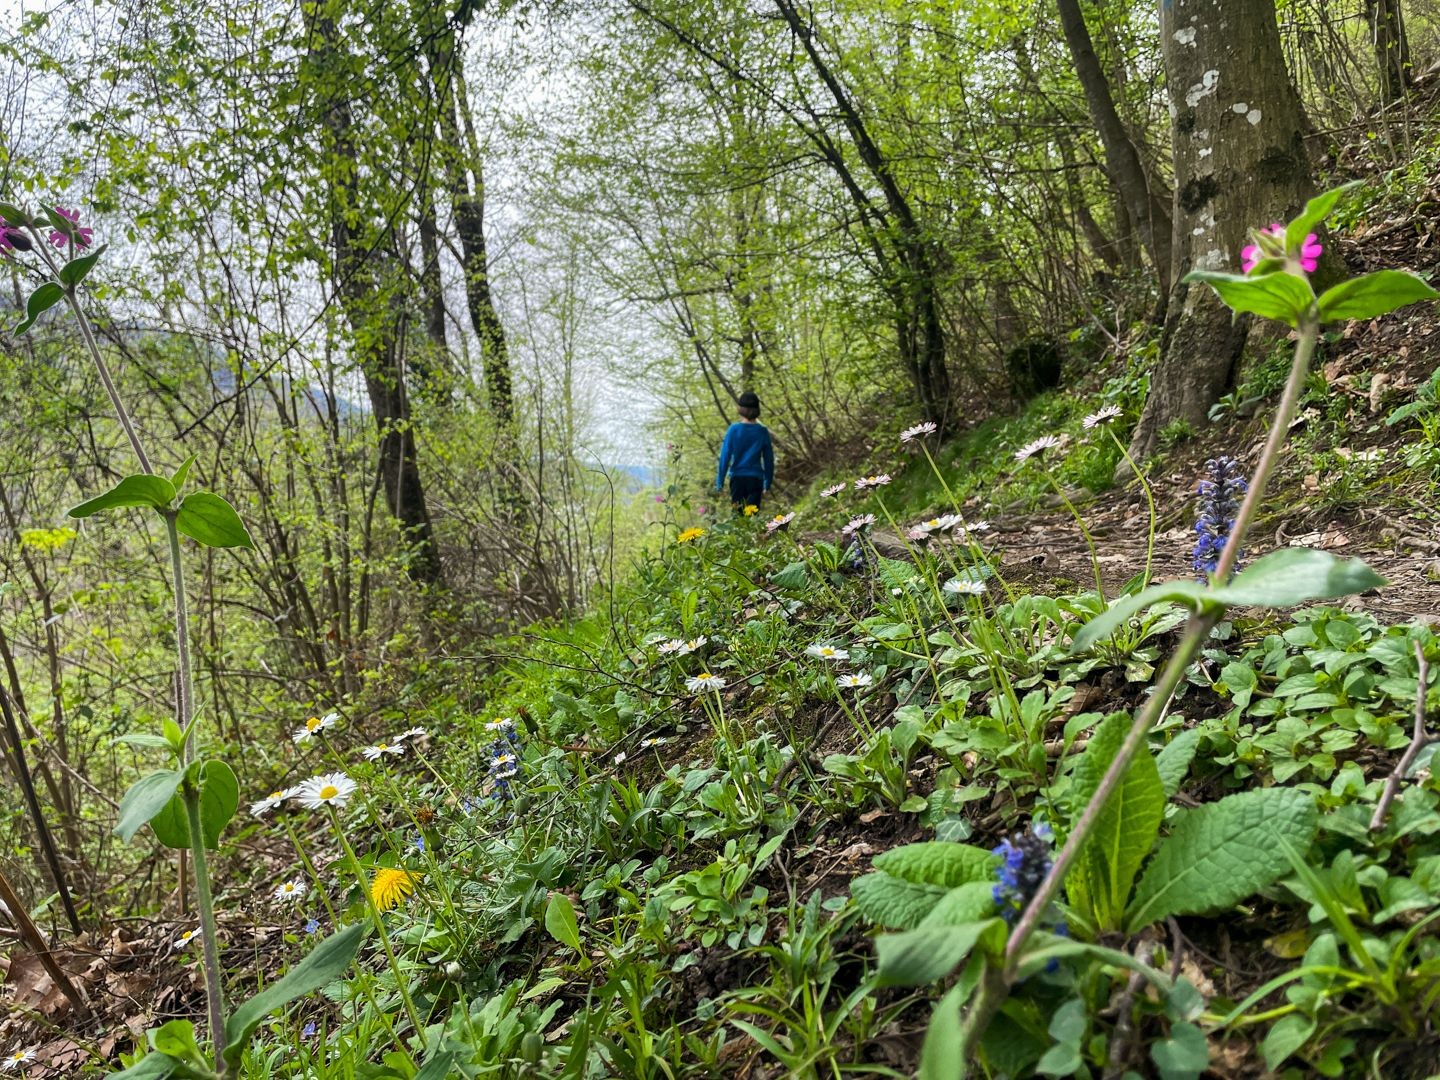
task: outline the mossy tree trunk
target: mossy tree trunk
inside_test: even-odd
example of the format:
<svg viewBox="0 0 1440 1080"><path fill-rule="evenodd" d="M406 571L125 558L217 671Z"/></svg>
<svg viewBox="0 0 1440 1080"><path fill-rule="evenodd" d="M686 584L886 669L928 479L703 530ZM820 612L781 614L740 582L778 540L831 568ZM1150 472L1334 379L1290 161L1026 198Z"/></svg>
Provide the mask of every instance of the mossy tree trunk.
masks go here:
<svg viewBox="0 0 1440 1080"><path fill-rule="evenodd" d="M1175 177L1172 287L1160 358L1130 450L1137 461L1154 454L1164 429L1180 421L1197 429L1207 422L1209 409L1231 385L1248 330L1248 318L1235 319L1209 288L1185 285L1182 278L1194 269L1238 270L1248 230L1291 217L1314 191L1303 136L1304 114L1284 61L1273 0L1166 0L1161 6L1161 32L1173 126Z"/></svg>

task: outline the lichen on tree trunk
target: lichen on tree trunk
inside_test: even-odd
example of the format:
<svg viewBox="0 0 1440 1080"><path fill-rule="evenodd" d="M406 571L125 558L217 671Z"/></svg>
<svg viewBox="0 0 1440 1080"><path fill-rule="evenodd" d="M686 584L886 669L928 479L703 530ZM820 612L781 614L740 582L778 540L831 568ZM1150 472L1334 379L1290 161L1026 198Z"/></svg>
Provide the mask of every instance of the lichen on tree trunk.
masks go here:
<svg viewBox="0 0 1440 1080"><path fill-rule="evenodd" d="M1248 229L1288 219L1314 191L1303 137L1304 113L1284 62L1273 0L1164 0L1161 5L1161 30L1173 127L1175 178L1172 289L1161 354L1130 450L1137 461L1154 454L1164 430L1180 420L1197 429L1207 421L1209 409L1230 386L1247 336L1248 320L1236 320L1209 288L1187 286L1182 278L1194 269L1238 269Z"/></svg>

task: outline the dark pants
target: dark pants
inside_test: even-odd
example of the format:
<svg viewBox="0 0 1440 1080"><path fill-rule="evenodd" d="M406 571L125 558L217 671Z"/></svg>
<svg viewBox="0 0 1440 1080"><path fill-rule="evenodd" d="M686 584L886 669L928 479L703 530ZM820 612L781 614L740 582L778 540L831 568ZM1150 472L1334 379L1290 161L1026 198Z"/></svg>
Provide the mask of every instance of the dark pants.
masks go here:
<svg viewBox="0 0 1440 1080"><path fill-rule="evenodd" d="M740 510L749 505L759 506L762 501L764 488L762 478L758 477L732 475L730 479L730 490L732 502L735 509Z"/></svg>

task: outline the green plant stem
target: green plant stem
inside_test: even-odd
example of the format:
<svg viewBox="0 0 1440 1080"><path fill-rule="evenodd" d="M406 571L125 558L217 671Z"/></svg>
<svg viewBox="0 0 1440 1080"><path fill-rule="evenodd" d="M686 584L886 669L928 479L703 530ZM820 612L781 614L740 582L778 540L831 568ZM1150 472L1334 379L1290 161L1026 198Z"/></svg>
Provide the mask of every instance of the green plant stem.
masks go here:
<svg viewBox="0 0 1440 1080"><path fill-rule="evenodd" d="M1051 473L1042 466L1041 471L1077 524L1088 548L1091 559L1097 593L1103 603L1105 599L1103 583L1096 549L1093 539L1080 514Z"/></svg>
<svg viewBox="0 0 1440 1080"><path fill-rule="evenodd" d="M1147 540L1147 551L1145 569L1140 589L1148 587L1151 581L1156 534L1158 523L1153 491L1143 472L1134 460L1125 444L1116 436L1112 428L1107 424L1105 429L1117 446L1123 458L1141 485L1147 502L1149 521Z"/></svg>
<svg viewBox="0 0 1440 1080"><path fill-rule="evenodd" d="M1182 680L1186 670L1224 611L1214 609L1193 614L1184 637L1163 671L1148 700L1042 882L1009 936L1003 968L988 970L980 996L965 1023L963 1051L967 1061L990 1020L1003 1003L1013 983L1027 942L1058 892L1069 868L1082 848L1106 804ZM1245 533L1254 516L1298 406L1318 337L1318 315L1313 305L1301 320L1294 361L1262 454L1212 581L1225 582L1234 566Z"/></svg>
<svg viewBox="0 0 1440 1080"><path fill-rule="evenodd" d="M210 1035L215 1054L215 1072L224 1076L227 1066L224 1058L225 1038L223 988L219 958L218 942L200 811L200 792L198 784L186 779L182 793L188 821L194 874L196 899L200 915L203 951L203 966L206 985Z"/></svg>
<svg viewBox="0 0 1440 1080"><path fill-rule="evenodd" d="M164 513L168 536L172 575L175 612L177 657L179 671L177 701L178 723L185 738L181 766L188 765L193 755L193 747L191 727L194 717L193 677L190 650L188 618L182 559L175 513Z"/></svg>
<svg viewBox="0 0 1440 1080"><path fill-rule="evenodd" d="M410 1021L422 1048L426 1045L424 1029L406 983L406 977L399 964L381 913L375 903L367 884L362 866L341 825L334 808L326 806L337 838L350 863L369 913L376 928L389 964L396 978L396 985Z"/></svg>

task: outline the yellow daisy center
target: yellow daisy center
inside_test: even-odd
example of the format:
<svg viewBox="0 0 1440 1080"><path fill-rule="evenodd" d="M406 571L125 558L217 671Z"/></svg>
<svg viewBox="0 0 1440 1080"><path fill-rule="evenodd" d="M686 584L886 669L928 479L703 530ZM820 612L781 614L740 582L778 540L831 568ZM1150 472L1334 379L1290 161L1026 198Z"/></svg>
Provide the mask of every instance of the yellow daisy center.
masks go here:
<svg viewBox="0 0 1440 1080"><path fill-rule="evenodd" d="M326 785L319 791L319 798L322 800L331 800L339 794L339 789L333 785Z"/></svg>
<svg viewBox="0 0 1440 1080"><path fill-rule="evenodd" d="M321 726L321 719L312 717L306 721L305 726L307 731L313 732Z"/></svg>

